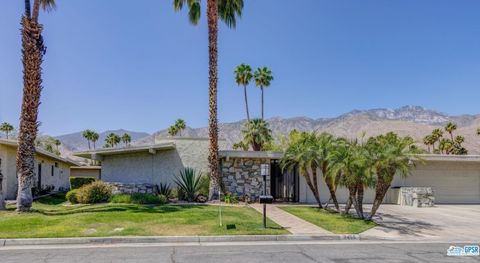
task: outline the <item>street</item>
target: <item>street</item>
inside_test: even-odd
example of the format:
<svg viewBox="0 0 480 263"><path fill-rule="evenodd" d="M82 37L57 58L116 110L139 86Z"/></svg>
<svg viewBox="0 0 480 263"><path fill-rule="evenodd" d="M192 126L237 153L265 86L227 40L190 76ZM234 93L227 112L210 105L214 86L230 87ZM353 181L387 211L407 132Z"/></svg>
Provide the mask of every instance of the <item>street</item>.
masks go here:
<svg viewBox="0 0 480 263"><path fill-rule="evenodd" d="M266 242L244 243L236 242L193 244L138 244L55 246L4 247L0 249L0 262L4 263L33 262L57 262L61 263L70 262L203 262L293 262L297 263L304 262L337 262L341 263L368 262L464 262L480 262L480 257L447 257L446 252L450 245L466 245L464 244L438 243L412 243L390 242L348 241L324 241L320 242Z"/></svg>

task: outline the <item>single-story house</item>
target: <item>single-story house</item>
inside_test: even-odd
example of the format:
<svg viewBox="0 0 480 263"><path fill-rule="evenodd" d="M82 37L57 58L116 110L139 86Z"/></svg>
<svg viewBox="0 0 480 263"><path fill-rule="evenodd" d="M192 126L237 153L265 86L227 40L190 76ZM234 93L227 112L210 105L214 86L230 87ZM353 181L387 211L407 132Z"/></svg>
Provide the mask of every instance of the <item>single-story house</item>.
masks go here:
<svg viewBox="0 0 480 263"><path fill-rule="evenodd" d="M100 180L102 179L101 174L101 166L73 166L71 167L70 168L70 176L73 177L91 177Z"/></svg>
<svg viewBox="0 0 480 263"><path fill-rule="evenodd" d="M56 191L68 190L69 188L70 167L79 165L76 162L63 158L42 149L37 148L35 158L35 170L34 187L43 189L49 187ZM16 158L18 142L14 140L0 139L0 173L3 177L2 187L4 198L12 200L16 198L18 185L18 181L16 171Z"/></svg>
<svg viewBox="0 0 480 263"><path fill-rule="evenodd" d="M102 161L102 180L107 182L127 184L150 184L169 183L173 185L174 176L185 167L192 167L204 173L208 173L208 139L200 138L166 138L156 140L152 145L99 150L75 153L76 156ZM255 200L263 193L264 185L261 170L262 163L268 165L270 173L266 177L267 193L272 195L278 201L309 203L315 202L312 194L305 182L304 178L295 171L282 171L279 162L284 154L277 152L262 152L226 150L225 141L221 141L219 153L220 171L226 191ZM436 203L465 203L480 204L480 156L422 155L423 162L416 163L411 175L404 178L397 176L392 184L392 188L405 186L424 187L432 187L435 193ZM330 196L327 188L323 180L319 180L320 193L322 202L327 202ZM338 188L337 195L339 202L346 202L348 195L346 189ZM365 194L365 203L372 203L375 191L369 189ZM394 194L390 193L385 200L386 203L397 203Z"/></svg>

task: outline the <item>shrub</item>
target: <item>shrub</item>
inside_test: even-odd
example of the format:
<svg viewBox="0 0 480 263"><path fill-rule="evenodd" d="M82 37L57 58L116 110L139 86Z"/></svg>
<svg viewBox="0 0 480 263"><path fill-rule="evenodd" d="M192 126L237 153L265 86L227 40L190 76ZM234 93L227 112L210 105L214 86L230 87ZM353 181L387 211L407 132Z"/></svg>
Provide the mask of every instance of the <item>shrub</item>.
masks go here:
<svg viewBox="0 0 480 263"><path fill-rule="evenodd" d="M95 181L95 178L93 177L70 177L70 188L71 190L81 188L82 186L90 184Z"/></svg>
<svg viewBox="0 0 480 263"><path fill-rule="evenodd" d="M225 203L232 204L238 203L238 198L236 194L228 193L226 193L224 197L224 199Z"/></svg>
<svg viewBox="0 0 480 263"><path fill-rule="evenodd" d="M180 175L175 178L174 180L177 185L177 191L181 190L182 191L184 192L185 196L184 200L186 200L190 202L195 200L197 194L199 190L200 185L200 181L202 177L202 174L196 171L195 169L186 167L184 170L180 171Z"/></svg>
<svg viewBox="0 0 480 263"><path fill-rule="evenodd" d="M200 184L199 188L198 193L202 195L207 196L209 195L210 180L210 176L208 175L204 176L202 176L200 180Z"/></svg>
<svg viewBox="0 0 480 263"><path fill-rule="evenodd" d="M117 194L112 196L111 201L113 203L120 203L139 204L164 204L167 202L167 198L163 195L144 194L136 193L134 194Z"/></svg>
<svg viewBox="0 0 480 263"><path fill-rule="evenodd" d="M72 204L74 204L78 203L77 196L77 190L75 189L73 190L72 190L68 192L67 192L66 196L65 196L68 201Z"/></svg>
<svg viewBox="0 0 480 263"><path fill-rule="evenodd" d="M170 184L162 183L160 183L157 187L158 193L167 197L167 198L171 196L172 196L172 188L171 190Z"/></svg>
<svg viewBox="0 0 480 263"><path fill-rule="evenodd" d="M83 186L77 190L76 196L79 203L89 204L105 202L109 201L112 194L112 190L110 186L101 181L95 181L91 183Z"/></svg>

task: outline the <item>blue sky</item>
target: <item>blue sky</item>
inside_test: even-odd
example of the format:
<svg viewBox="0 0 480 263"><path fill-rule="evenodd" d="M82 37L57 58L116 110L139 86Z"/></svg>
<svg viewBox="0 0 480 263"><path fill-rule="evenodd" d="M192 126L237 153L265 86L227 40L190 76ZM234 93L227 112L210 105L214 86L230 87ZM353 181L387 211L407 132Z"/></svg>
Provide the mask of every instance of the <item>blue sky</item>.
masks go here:
<svg viewBox="0 0 480 263"><path fill-rule="evenodd" d="M480 87L480 1L472 0L453 1L439 0L361 0L305 0L297 1L277 0L245 1L244 14L235 31L221 25L219 37L219 119L222 123L245 118L242 89L236 86L233 76L235 65L248 62L252 67L267 66L273 71L275 79L266 91L266 116L306 116L314 118L336 116L354 109L366 109L384 107L394 108L405 105L418 105L451 114L479 113ZM45 27L44 34L48 49L44 65L44 87L40 111L41 131L53 135L58 135L90 128L100 131L120 128L151 132L167 127L177 118L184 118L189 126L206 127L208 119L208 75L207 32L205 15L197 28L189 24L186 12L174 13L171 0L114 1L60 0L56 12L41 14L41 20ZM23 1L3 1L0 11L0 120L18 125L22 86L19 24ZM259 115L260 91L252 85L248 88L252 115Z"/></svg>

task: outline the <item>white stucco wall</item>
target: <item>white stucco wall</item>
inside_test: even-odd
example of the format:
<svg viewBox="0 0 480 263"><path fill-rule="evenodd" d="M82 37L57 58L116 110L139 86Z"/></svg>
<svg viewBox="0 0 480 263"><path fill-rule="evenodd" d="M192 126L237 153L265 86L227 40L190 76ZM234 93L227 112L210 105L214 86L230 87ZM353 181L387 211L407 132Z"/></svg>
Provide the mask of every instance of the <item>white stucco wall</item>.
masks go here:
<svg viewBox="0 0 480 263"><path fill-rule="evenodd" d="M49 185L53 185L55 190L59 190L63 189L66 190L69 188L70 164L59 161L46 156L42 156L37 154L35 158L35 171L34 186L37 187L38 177L38 164L42 163L42 179L41 183L43 187ZM16 171L16 148L14 147L4 145L0 145L0 158L2 158L2 171L4 178L4 194L6 199L15 199L18 185ZM52 177L52 165L54 173ZM54 167L56 162L58 167Z"/></svg>
<svg viewBox="0 0 480 263"><path fill-rule="evenodd" d="M102 180L109 182L136 183L149 183L153 184L166 183L173 183L174 176L178 175L180 171L186 167L190 167L205 174L208 172L208 148L209 142L207 139L195 138L175 138L171 139L168 138L164 139L157 139L156 143L175 142L175 149L163 150L159 150L154 154L146 152L109 155L104 156L102 162ZM220 141L220 148L225 147L225 141Z"/></svg>

